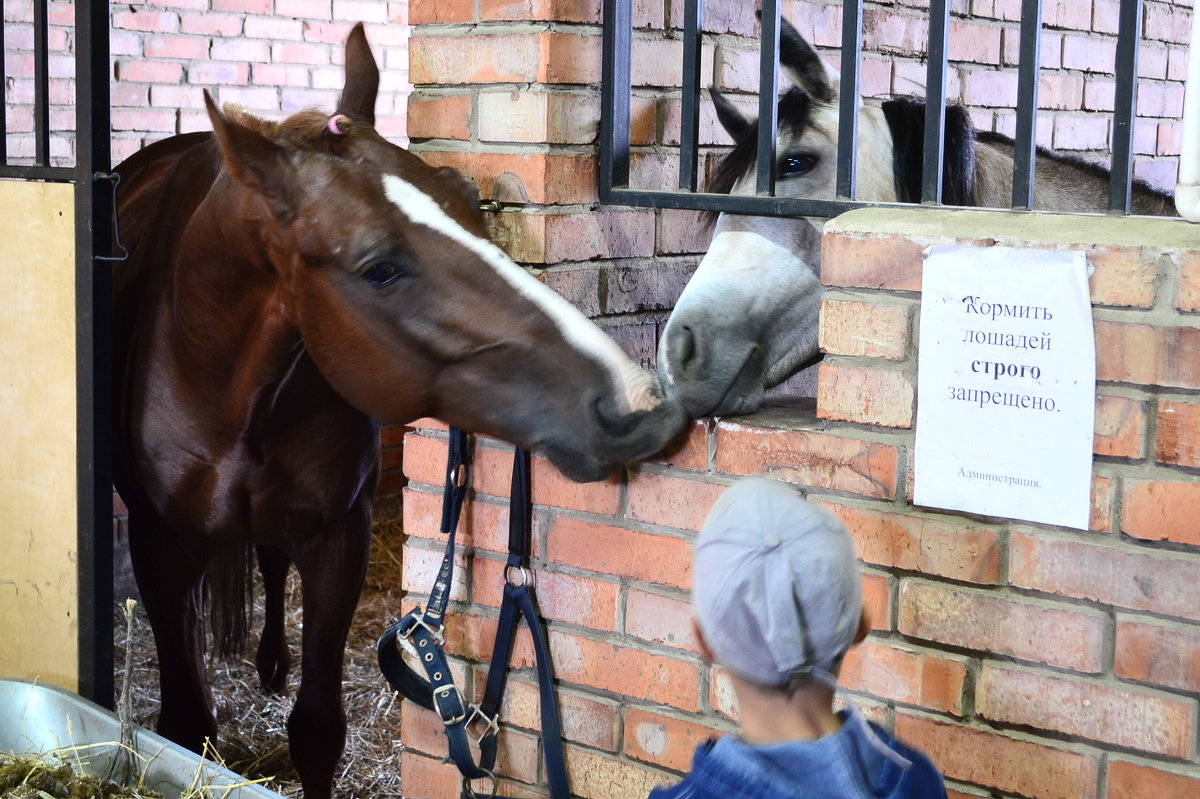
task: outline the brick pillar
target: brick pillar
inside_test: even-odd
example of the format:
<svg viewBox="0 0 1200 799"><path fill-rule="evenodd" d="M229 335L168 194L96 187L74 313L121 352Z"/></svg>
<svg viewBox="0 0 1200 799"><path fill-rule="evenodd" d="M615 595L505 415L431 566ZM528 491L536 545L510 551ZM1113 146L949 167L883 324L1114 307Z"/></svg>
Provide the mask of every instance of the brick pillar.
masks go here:
<svg viewBox="0 0 1200 799"><path fill-rule="evenodd" d="M516 261L526 265L603 327L635 360L652 367L659 329L708 242L697 215L598 205L598 139L602 51L599 0L514 2L510 0L410 0L410 79L414 87L408 106L410 149L432 165L454 167L476 182L482 198L502 202L503 210L491 217L491 235ZM539 567L539 592L553 626L551 646L559 679L571 682L559 691L573 789L588 797L607 784L614 795L641 795L670 776L620 757L621 704L609 696L625 678L641 673L651 692L664 691L662 673L674 676L687 701L652 692L654 701L696 706L699 690L693 652L678 660L629 645L615 630L621 582L607 577L580 580ZM456 679L470 697L483 689L479 663L488 659L494 635L504 540L507 451L488 441L476 448L475 500L462 519L463 568L456 570L454 599L471 603L448 624ZM435 515L446 446L441 425L420 424L405 440L404 471L410 483L404 494L404 590L421 602L442 554ZM657 148L672 137L660 130L659 119L678 105L680 42L666 39L663 6L637 11L642 61L661 68L641 78L662 88L640 90L634 101L635 178L655 182L665 160ZM503 791L518 797L546 792L527 635L521 632L505 708L499 757ZM440 762L447 746L438 721L425 710L404 705L400 736L406 749L401 766L405 795L415 799L453 795L459 787L456 769ZM538 505L569 508L572 514L617 514L626 488L616 479L581 487L567 482L539 458L533 480ZM635 543L670 548L681 570L686 547L680 539L637 535ZM548 519L539 517L535 558L544 559ZM611 656L621 661L615 672L602 665ZM588 529L567 534L584 542ZM570 652L581 653L572 671Z"/></svg>
<svg viewBox="0 0 1200 799"><path fill-rule="evenodd" d="M597 206L601 52L600 2L514 2L503 0L415 0L411 4L410 79L414 86L408 109L410 148L431 164L453 166L475 181L484 199L501 201L505 209L492 218L492 236L514 259L542 274L546 283L573 302L611 334L635 360L652 367L658 330L694 267L708 237L694 214L660 214L648 209ZM645 52L667 77L650 76L651 82L678 87L679 44L658 31ZM656 117L667 102L635 97L635 144L649 148L658 143ZM638 25L662 28L664 24L662 6L638 11ZM636 156L634 168L655 166L655 155Z"/></svg>

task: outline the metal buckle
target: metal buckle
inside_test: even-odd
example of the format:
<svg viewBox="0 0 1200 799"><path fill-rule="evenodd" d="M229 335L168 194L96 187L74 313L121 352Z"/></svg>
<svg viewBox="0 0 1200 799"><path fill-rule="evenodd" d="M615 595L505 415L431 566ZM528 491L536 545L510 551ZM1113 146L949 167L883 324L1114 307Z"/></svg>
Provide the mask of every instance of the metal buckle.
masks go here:
<svg viewBox="0 0 1200 799"><path fill-rule="evenodd" d="M462 711L449 719L442 717L443 724L446 726L451 726L459 723L468 718L470 706L466 703L462 694L457 685L450 683L450 684L435 688L432 693L435 707L437 707L439 716L441 716L442 710L441 704L437 701L439 698L455 694Z"/></svg>
<svg viewBox="0 0 1200 799"><path fill-rule="evenodd" d="M523 566L516 567L506 564L504 571L504 578L506 583L511 586L516 587L523 586L528 587L532 587L533 583L533 572ZM519 571L522 579L520 583L514 582L511 575L513 568Z"/></svg>
<svg viewBox="0 0 1200 799"><path fill-rule="evenodd" d="M466 730L475 740L477 744L481 743L482 739L490 735L497 735L499 731L499 712L495 717L490 717L482 711L478 705L471 705L469 709L466 725ZM484 724L483 731L477 735L472 731L472 727L478 720Z"/></svg>
<svg viewBox="0 0 1200 799"><path fill-rule="evenodd" d="M436 644L440 646L444 644L444 640L443 626L434 627L425 621L425 613L417 613L414 617L414 624L408 631L405 637L411 639L415 631L418 627L422 627L428 631L433 638Z"/></svg>
<svg viewBox="0 0 1200 799"><path fill-rule="evenodd" d="M490 793L483 795L490 799L495 799L498 788L498 780L492 772L485 770L486 776L478 779L491 779L491 788ZM463 793L472 799L482 799L481 795L476 793L472 788L470 779L464 778L462 782Z"/></svg>

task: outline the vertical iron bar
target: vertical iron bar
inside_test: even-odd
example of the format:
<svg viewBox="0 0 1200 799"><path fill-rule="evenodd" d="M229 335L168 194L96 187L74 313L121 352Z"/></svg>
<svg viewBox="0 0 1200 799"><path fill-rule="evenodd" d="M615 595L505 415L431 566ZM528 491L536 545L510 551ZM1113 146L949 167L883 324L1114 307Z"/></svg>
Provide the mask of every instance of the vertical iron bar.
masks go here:
<svg viewBox="0 0 1200 799"><path fill-rule="evenodd" d="M1033 206L1036 154L1036 131L1040 62L1041 0L1022 0L1017 112L1012 193L1012 205L1014 209L1031 210Z"/></svg>
<svg viewBox="0 0 1200 799"><path fill-rule="evenodd" d="M759 109L756 172L756 192L760 195L774 196L775 192L775 163L778 120L778 63L780 20L779 0L762 0L762 32L760 55Z"/></svg>
<svg viewBox="0 0 1200 799"><path fill-rule="evenodd" d="M1133 127L1136 116L1136 96L1138 63L1137 44L1141 37L1142 0L1121 0L1119 10L1119 28L1116 53L1115 74L1116 79L1112 141L1112 157L1108 205L1110 212L1128 214L1132 174Z"/></svg>
<svg viewBox="0 0 1200 799"><path fill-rule="evenodd" d="M680 161L679 189L695 191L697 187L700 76L702 47L701 38L703 7L701 0L684 0L684 40L681 111Z"/></svg>
<svg viewBox="0 0 1200 799"><path fill-rule="evenodd" d="M4 0L0 0L0 92L5 92L7 85L5 70L5 57L6 52L3 17ZM7 101L0 105L0 164L7 164Z"/></svg>
<svg viewBox="0 0 1200 799"><path fill-rule="evenodd" d="M627 187L629 180L630 137L630 104L631 82L630 66L632 49L632 0L604 0L601 102L600 198L604 202L614 187Z"/></svg>
<svg viewBox="0 0 1200 799"><path fill-rule="evenodd" d="M48 65L48 0L34 0L34 116L35 164L42 166L49 165L49 138Z"/></svg>
<svg viewBox="0 0 1200 799"><path fill-rule="evenodd" d="M841 70L836 195L840 199L854 199L856 192L856 150L860 96L859 85L859 65L861 54L862 0L844 0L842 10Z"/></svg>
<svg viewBox="0 0 1200 799"><path fill-rule="evenodd" d="M112 183L96 180L94 175L110 172L109 0L75 0L76 78L76 163L75 167L76 295L77 518L79 621L79 693L105 707L114 706L113 647L113 590L111 388L111 266L94 258L111 253Z"/></svg>
<svg viewBox="0 0 1200 799"><path fill-rule="evenodd" d="M949 14L949 0L930 0L925 124L923 156L922 203L940 203L942 193L944 120L945 110L945 80Z"/></svg>

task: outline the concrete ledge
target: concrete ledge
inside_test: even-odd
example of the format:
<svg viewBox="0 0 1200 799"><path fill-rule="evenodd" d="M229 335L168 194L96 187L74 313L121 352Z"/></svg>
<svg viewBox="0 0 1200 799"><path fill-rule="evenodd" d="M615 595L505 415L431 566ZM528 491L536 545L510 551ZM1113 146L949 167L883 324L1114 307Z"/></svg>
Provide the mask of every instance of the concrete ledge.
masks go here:
<svg viewBox="0 0 1200 799"><path fill-rule="evenodd" d="M900 235L917 239L971 239L996 244L1034 246L1036 242L1060 246L1073 245L1174 250L1200 250L1200 228L1181 219L1092 215L1065 215L1042 213L981 210L874 207L850 211L826 222L824 233L850 235L859 234Z"/></svg>

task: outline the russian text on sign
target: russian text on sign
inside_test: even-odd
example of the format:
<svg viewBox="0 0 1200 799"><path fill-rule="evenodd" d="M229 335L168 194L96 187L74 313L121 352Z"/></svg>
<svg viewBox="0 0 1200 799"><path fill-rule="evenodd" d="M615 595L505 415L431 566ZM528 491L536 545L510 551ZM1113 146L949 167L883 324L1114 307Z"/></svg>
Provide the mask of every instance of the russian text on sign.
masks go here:
<svg viewBox="0 0 1200 799"><path fill-rule="evenodd" d="M917 504L989 515L1086 528L1090 510L1092 433L1095 397L1094 345L1085 258L1082 253L1001 248L943 247L928 250L923 272L919 363L914 498Z"/></svg>

